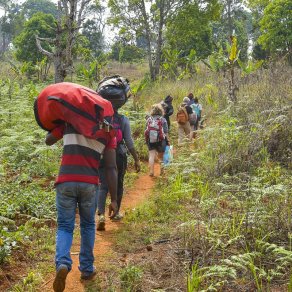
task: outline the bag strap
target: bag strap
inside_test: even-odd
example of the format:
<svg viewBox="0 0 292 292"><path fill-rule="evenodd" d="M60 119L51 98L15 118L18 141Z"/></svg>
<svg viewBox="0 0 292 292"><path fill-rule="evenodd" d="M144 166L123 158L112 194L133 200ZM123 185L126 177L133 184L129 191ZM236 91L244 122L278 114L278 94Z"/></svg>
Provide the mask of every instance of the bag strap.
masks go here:
<svg viewBox="0 0 292 292"><path fill-rule="evenodd" d="M58 102L72 111L94 122L97 122L97 120L92 116L86 112L85 112L74 106L68 102L61 98L53 96L48 96L47 99L49 100L53 100Z"/></svg>
<svg viewBox="0 0 292 292"><path fill-rule="evenodd" d="M47 99L50 100L56 101L60 103L65 107L76 113L89 120L97 124L94 126L93 131L93 133L103 128L105 128L106 132L108 132L113 129L112 123L111 125L110 122L105 119L102 120L104 121L98 121L98 119L100 119L99 111L97 110L102 109L100 106L96 105L96 118L95 118L87 112L83 111L61 98L53 96L48 96Z"/></svg>

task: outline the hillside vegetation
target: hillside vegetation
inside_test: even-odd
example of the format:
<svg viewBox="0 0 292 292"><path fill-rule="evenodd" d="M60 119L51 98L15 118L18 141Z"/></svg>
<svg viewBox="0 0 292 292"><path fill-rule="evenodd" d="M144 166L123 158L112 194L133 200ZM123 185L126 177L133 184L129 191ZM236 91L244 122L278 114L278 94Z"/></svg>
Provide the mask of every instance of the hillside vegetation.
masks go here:
<svg viewBox="0 0 292 292"><path fill-rule="evenodd" d="M195 141L182 147L176 147L174 160L158 183L151 200L127 217L128 225L120 235L118 241L120 252L132 252L130 265L124 268L127 273L136 275L134 283L128 283L130 291L155 291L170 286L176 291L258 291L291 290L292 251L291 246L291 213L292 207L291 184L291 143L292 139L291 116L291 87L287 81L291 73L290 68L277 65L271 70L262 70L240 80L238 103L234 105L227 102L223 76L205 72L188 81L176 82L164 82L145 90L139 100L143 104L149 105L169 93L174 94L177 105L186 92L192 91L201 97L207 119L207 126L197 134ZM176 126L173 122L171 142L176 145ZM141 247L153 246L153 252L141 251ZM139 277L139 272L144 275Z"/></svg>
<svg viewBox="0 0 292 292"><path fill-rule="evenodd" d="M78 282L87 291L158 291L292 291L292 158L292 30L291 1L287 0L125 0L115 1L79 0L0 0L0 260L0 291L44 291L55 276L54 256L55 252L56 212L54 181L58 172L62 149L62 141L49 148L44 143L46 132L38 127L34 115L33 108L36 97L48 85L65 81L77 83L95 89L103 78L118 74L130 80L132 96L120 111L129 118L136 148L141 162L141 174L134 173L134 164L131 156L125 183L126 192L144 177L152 183L145 194L153 193L142 205L132 210L127 210L121 227L111 234L112 254L105 256L107 264L101 267L97 277L86 286ZM170 140L174 150L174 158L159 177L148 178L148 151L144 136L146 117L152 105L161 101L168 95L173 96L174 114L171 118ZM203 106L203 126L196 132L194 140L178 146L176 112L184 97L192 92ZM80 234L77 226L73 243L78 247Z"/></svg>
<svg viewBox="0 0 292 292"><path fill-rule="evenodd" d="M172 93L176 108L187 92L192 91L201 99L207 121L205 128L199 131L193 143L180 147L176 146L176 123L172 120L171 143L175 145L175 159L158 181L152 198L139 208L126 216L127 224L117 240L118 251L132 253L130 265L123 267L111 285L114 290L121 286L126 291L149 291L160 288L173 287L181 291L223 290L244 291L266 291L278 288L282 291L291 289L292 238L291 231L291 143L292 139L291 116L291 87L288 82L291 75L291 68L279 63L268 69L262 69L250 75L240 79L237 104L229 103L226 94L226 82L223 75L211 72L202 66L201 71L192 79L173 82L165 81L145 84L143 90L124 108L124 113L130 118L136 145L141 159L147 159L147 151L143 136L145 117L150 105L161 100L165 95ZM9 268L24 262L29 262L33 271L17 287L37 287L47 272L53 269L53 263L48 264L52 256L55 219L55 196L53 186L54 178L58 170L61 145L49 148L43 143L45 132L35 124L32 108L35 96L46 84L35 85L31 83L20 88L19 83L2 81L1 101L1 181L1 235L0 250L1 278L5 283ZM45 262L40 271L34 272L35 266ZM153 252L140 252L150 245ZM136 80L132 86L139 85Z"/></svg>

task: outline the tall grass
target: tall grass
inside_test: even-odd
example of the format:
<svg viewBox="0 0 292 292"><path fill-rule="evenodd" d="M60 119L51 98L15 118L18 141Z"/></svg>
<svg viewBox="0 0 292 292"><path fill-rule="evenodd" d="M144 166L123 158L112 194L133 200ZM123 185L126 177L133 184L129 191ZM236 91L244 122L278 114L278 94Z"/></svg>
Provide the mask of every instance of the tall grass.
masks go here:
<svg viewBox="0 0 292 292"><path fill-rule="evenodd" d="M157 190L149 202L129 216L129 224L123 237L132 234L131 250L144 243L154 243L167 238L172 244L172 249L167 253L177 258L177 265L183 269L188 280L184 282L182 273L177 274L177 287L183 290L186 286L194 291L208 290L221 291L228 290L267 291L279 285L284 291L291 286L292 257L291 248L291 213L292 207L291 184L291 143L292 139L291 114L292 88L287 82L291 77L291 67L280 64L268 69L262 69L242 79L237 71L237 80L239 85L238 104L233 104L228 102L224 77L203 71L192 80L173 82L164 81L145 88L139 99L146 107L170 93L175 97L174 102L175 108L189 91L198 94L208 120L207 127L199 132L194 143L177 149L174 162L168 169L165 181L159 181ZM144 269L144 283L151 290L148 279L152 276ZM172 134L174 145L176 136L176 128L173 122ZM124 241L119 246L130 245L128 240ZM178 257L177 249L185 251ZM174 279L169 278L167 283L173 283ZM166 286L167 280L163 278L163 282Z"/></svg>

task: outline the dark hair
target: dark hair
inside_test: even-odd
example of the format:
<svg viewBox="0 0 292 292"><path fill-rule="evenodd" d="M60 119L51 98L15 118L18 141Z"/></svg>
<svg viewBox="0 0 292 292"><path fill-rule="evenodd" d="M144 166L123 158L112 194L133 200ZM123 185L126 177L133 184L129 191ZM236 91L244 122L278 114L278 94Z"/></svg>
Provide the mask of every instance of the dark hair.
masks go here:
<svg viewBox="0 0 292 292"><path fill-rule="evenodd" d="M190 99L193 99L194 97L193 93L189 93L187 97Z"/></svg>
<svg viewBox="0 0 292 292"><path fill-rule="evenodd" d="M173 99L174 98L170 95L167 95L164 100L164 102L171 102Z"/></svg>
<svg viewBox="0 0 292 292"><path fill-rule="evenodd" d="M194 99L195 104L196 103L198 103L198 98L196 96Z"/></svg>

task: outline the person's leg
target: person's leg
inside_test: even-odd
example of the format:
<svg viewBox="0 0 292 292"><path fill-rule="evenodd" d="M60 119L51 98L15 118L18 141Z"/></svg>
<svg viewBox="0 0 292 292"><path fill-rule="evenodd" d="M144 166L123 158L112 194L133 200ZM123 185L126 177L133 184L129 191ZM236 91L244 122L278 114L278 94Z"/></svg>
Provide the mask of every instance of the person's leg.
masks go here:
<svg viewBox="0 0 292 292"><path fill-rule="evenodd" d="M95 270L93 266L94 259L93 252L95 237L95 201L97 185L86 183L78 183L78 199L80 219L81 239L81 245L80 249L79 260L80 264L79 269L82 273L82 277L85 275L89 276L94 273Z"/></svg>
<svg viewBox="0 0 292 292"><path fill-rule="evenodd" d="M184 130L184 126L180 124L178 126L178 145L182 144L183 142L183 140L185 135Z"/></svg>
<svg viewBox="0 0 292 292"><path fill-rule="evenodd" d="M56 271L56 275L53 283L53 287L54 291L59 292L64 291L65 287L66 278L68 273L71 269L72 265L72 261L70 255L70 251L72 243L75 220L75 214L77 203L76 183L72 182L68 182L57 185L56 190L57 194L56 196L57 218L58 228L57 226L56 241L56 253L55 257Z"/></svg>
<svg viewBox="0 0 292 292"><path fill-rule="evenodd" d="M194 136L195 126L196 125L190 125L190 138L191 142Z"/></svg>
<svg viewBox="0 0 292 292"><path fill-rule="evenodd" d="M105 173L105 169L104 168L100 168L99 171L99 177L100 183L97 190L97 204L98 214L100 215L105 213L106 201L107 196L108 192L108 187L106 181Z"/></svg>
<svg viewBox="0 0 292 292"><path fill-rule="evenodd" d="M149 172L150 176L153 176L154 174L154 166L156 151L154 148L153 150L149 150Z"/></svg>
<svg viewBox="0 0 292 292"><path fill-rule="evenodd" d="M56 254L55 258L56 270L61 265L66 265L69 271L71 270L72 260L70 256L70 251L72 243L75 220L75 213L77 205L76 183L72 182L65 182L57 185L56 189L57 193L56 199L57 213L57 222L58 224L56 238Z"/></svg>
<svg viewBox="0 0 292 292"><path fill-rule="evenodd" d="M164 174L163 173L163 158L164 152L158 152L158 157L160 165L160 175Z"/></svg>
<svg viewBox="0 0 292 292"><path fill-rule="evenodd" d="M187 140L189 140L191 128L190 130L190 124L191 123L187 122L183 125L184 137L184 139Z"/></svg>
<svg viewBox="0 0 292 292"><path fill-rule="evenodd" d="M100 167L102 168L99 168L99 177L100 183L97 189L97 193L96 191L97 196L96 197L98 213L99 217L97 225L97 229L98 231L102 231L105 230L105 216L106 200L108 192L108 187L106 181L105 175L105 171L104 167Z"/></svg>
<svg viewBox="0 0 292 292"><path fill-rule="evenodd" d="M124 185L124 177L126 172L127 164L127 155L119 155L117 158L117 164L118 176L117 195L117 199L118 209L120 210L122 198L123 197Z"/></svg>

